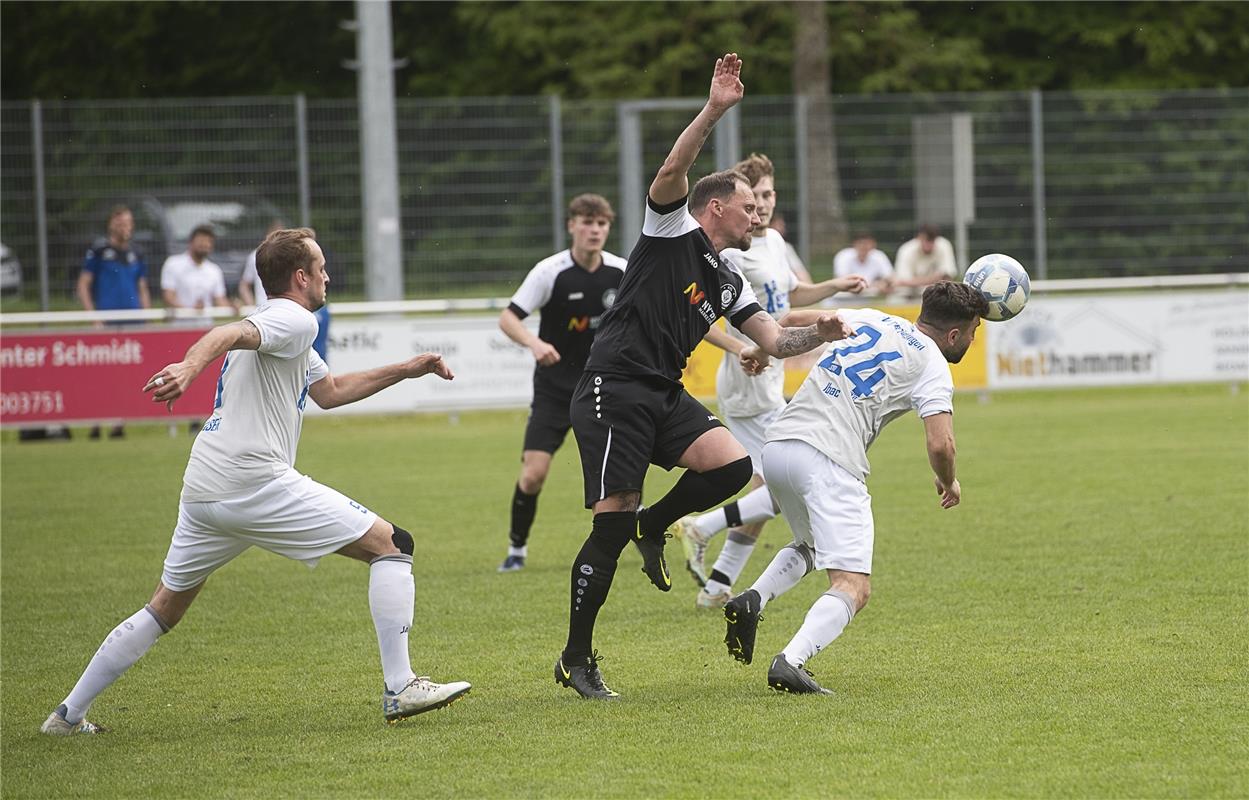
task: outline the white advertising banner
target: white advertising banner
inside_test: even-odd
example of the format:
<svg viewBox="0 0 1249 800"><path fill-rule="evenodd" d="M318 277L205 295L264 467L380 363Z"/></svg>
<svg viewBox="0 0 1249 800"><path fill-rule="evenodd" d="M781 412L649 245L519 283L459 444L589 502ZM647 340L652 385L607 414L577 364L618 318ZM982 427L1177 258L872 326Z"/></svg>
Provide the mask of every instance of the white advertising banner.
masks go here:
<svg viewBox="0 0 1249 800"><path fill-rule="evenodd" d="M333 374L344 374L398 362L423 352L439 352L456 376L449 382L432 375L401 382L365 400L336 409L332 413L381 413L488 408L523 408L531 403L534 360L529 350L510 341L497 326L497 316L448 316L436 317L345 317L331 321L328 343L328 362ZM537 320L531 317L525 321L536 332ZM311 403L307 405L310 413L322 413Z"/></svg>
<svg viewBox="0 0 1249 800"><path fill-rule="evenodd" d="M990 388L1020 388L1249 380L1249 292L1238 289L1212 291L1033 297L1024 312L1014 320L1003 323L987 323L988 383Z"/></svg>

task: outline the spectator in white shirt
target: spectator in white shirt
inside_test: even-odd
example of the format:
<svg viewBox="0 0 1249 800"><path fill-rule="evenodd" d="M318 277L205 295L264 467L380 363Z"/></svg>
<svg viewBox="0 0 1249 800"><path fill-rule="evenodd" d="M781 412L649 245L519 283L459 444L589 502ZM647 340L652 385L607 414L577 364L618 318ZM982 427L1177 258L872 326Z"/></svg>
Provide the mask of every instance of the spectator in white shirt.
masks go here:
<svg viewBox="0 0 1249 800"><path fill-rule="evenodd" d="M953 246L934 225L926 224L920 227L915 237L902 245L899 249L894 263L895 273L895 286L908 289L908 293L918 297L924 287L942 280L956 279L958 271Z"/></svg>
<svg viewBox="0 0 1249 800"><path fill-rule="evenodd" d="M219 266L209 259L215 245L215 234L210 225L199 225L191 232L187 251L167 258L161 270L161 285L164 304L169 308L187 308L204 309L212 306L231 307L227 299L223 272ZM194 321L200 323L210 319L205 317Z"/></svg>
<svg viewBox="0 0 1249 800"><path fill-rule="evenodd" d="M855 233L851 246L841 250L834 256L834 277L844 277L855 274L861 275L868 280L870 290L880 294L886 294L892 290L894 270L888 256L878 249L875 237L865 232Z"/></svg>

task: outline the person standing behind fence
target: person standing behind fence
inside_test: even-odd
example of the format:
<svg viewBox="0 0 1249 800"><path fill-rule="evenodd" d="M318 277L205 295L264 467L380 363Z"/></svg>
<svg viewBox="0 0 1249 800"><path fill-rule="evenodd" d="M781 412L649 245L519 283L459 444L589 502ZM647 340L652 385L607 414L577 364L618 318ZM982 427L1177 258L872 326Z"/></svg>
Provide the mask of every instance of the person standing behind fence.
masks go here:
<svg viewBox="0 0 1249 800"><path fill-rule="evenodd" d="M560 448L571 426L569 404L583 369L601 318L614 301L627 261L604 250L615 214L608 200L596 194L580 194L569 203L566 226L572 246L535 264L499 318L499 326L510 339L527 348L534 354L533 399L524 437L521 471L511 501L508 555L497 571L510 572L523 569L527 555L527 542L536 512L537 499L546 479L554 453ZM523 324L522 319L541 309L541 321L537 336Z"/></svg>
<svg viewBox="0 0 1249 800"><path fill-rule="evenodd" d="M88 311L147 309L152 307L146 265L141 253L130 245L135 223L130 208L119 204L110 211L107 227L107 238L95 242L87 251L77 283L77 295L84 309ZM110 432L110 438L120 438L125 435L123 426L115 425ZM100 427L91 428L90 438L100 438ZM102 327L104 323L96 321L96 327Z"/></svg>
<svg viewBox="0 0 1249 800"><path fill-rule="evenodd" d="M895 286L907 290L909 296L918 297L925 287L939 281L957 278L958 270L953 246L934 225L926 224L920 227L915 237L902 245L897 252L894 264Z"/></svg>
<svg viewBox="0 0 1249 800"><path fill-rule="evenodd" d="M215 233L210 225L200 225L193 229L190 235L186 252L170 256L164 263L161 273L161 287L165 304L169 309L184 308L204 309L214 306L231 308L226 295L224 275L220 267L209 259L215 244ZM190 319L191 324L210 323L211 317L206 316Z"/></svg>
<svg viewBox="0 0 1249 800"><path fill-rule="evenodd" d="M841 250L834 257L834 277L845 277L856 274L864 276L869 281L869 289L883 295L892 291L894 271L888 257L876 247L876 238L869 233L861 232L855 234L851 246Z"/></svg>

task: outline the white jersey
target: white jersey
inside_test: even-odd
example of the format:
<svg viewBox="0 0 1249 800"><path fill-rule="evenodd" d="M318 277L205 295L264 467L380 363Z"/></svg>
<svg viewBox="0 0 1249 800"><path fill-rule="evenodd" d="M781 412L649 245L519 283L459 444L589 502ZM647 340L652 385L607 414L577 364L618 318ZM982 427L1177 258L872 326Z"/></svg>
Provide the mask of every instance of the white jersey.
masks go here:
<svg viewBox="0 0 1249 800"><path fill-rule="evenodd" d="M259 330L261 342L258 350L236 350L228 352L217 383L213 414L196 437L184 476L182 502L220 501L245 494L288 472L294 464L309 386L329 375L328 367L311 347L319 328L314 314L289 299L277 298L247 318Z"/></svg>
<svg viewBox="0 0 1249 800"><path fill-rule="evenodd" d="M840 310L840 314L857 333L851 338L831 343L803 382L798 392L766 434L768 441L797 440L807 442L842 467L864 479L871 470L865 453L887 423L913 407L921 417L952 411L953 384L949 366L935 343L908 321L874 309Z"/></svg>
<svg viewBox="0 0 1249 800"><path fill-rule="evenodd" d="M789 266L787 246L779 232L768 228L763 237L753 237L749 250L727 249L721 253L721 258L736 264L752 287L760 305L777 320L790 310L789 294L799 281ZM723 415L739 417L755 416L784 406L784 372L779 363L756 377L750 376L742 369L736 356L726 353L718 371L716 388L719 411ZM727 333L753 346L751 340L731 325L726 325Z"/></svg>
<svg viewBox="0 0 1249 800"><path fill-rule="evenodd" d="M217 264L206 258L197 265L189 254L185 252L168 257L162 266L161 275L161 290L172 290L180 306L192 308L199 307L207 308L213 306L216 298L225 297L226 292L223 272Z"/></svg>
<svg viewBox="0 0 1249 800"><path fill-rule="evenodd" d="M243 272L239 283L249 283L253 288L254 304L258 309L267 302L268 297L265 289L258 276L257 261L257 250L253 250L246 258Z"/></svg>

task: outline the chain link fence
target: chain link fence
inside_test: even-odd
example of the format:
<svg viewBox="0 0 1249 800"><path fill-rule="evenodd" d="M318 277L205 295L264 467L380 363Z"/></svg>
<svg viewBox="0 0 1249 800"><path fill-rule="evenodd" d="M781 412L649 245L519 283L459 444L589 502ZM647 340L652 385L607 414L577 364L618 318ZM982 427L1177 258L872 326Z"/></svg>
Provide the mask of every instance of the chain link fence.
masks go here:
<svg viewBox="0 0 1249 800"><path fill-rule="evenodd" d="M831 256L851 230L869 230L890 257L922 222L938 222L961 246L960 261L994 250L1014 254L1039 277L1063 278L1249 270L1249 89L1171 92L1002 93L833 97L828 105L790 97L748 97L739 109L733 141L711 140L692 174L709 172L722 160L758 150L772 156L787 233L818 278L831 273ZM6 286L6 308L42 299L41 262L47 263L46 296L53 307L69 305L85 247L103 236L109 208L124 202L136 212L136 244L145 252L154 286L164 257L182 250L191 227L209 221L219 229L217 260L234 283L246 256L274 220L314 226L328 252L335 296L361 296L364 290L358 110L354 101L278 97L156 101L0 103L0 239L21 266L21 287ZM623 230L623 208L644 198L621 198L626 170L641 173L642 192L693 111L668 107L639 112L637 153L621 149L622 102L519 98L396 99L405 283L407 297L505 295L535 262L563 246L563 210L570 197L589 190L609 197L619 214L608 248L624 255L637 232ZM950 121L951 149L927 134ZM952 218L934 219L957 205L949 192L971 204ZM820 113L831 117L831 126L812 124ZM959 184L959 165L966 167L967 185Z"/></svg>

